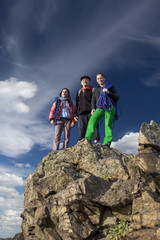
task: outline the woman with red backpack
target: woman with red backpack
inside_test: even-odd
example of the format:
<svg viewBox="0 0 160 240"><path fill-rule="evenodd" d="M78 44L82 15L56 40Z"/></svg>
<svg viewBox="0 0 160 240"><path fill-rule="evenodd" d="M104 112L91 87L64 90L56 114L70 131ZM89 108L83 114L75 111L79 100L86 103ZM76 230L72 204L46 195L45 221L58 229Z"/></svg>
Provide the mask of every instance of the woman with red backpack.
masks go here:
<svg viewBox="0 0 160 240"><path fill-rule="evenodd" d="M58 150L59 148L60 141L62 132L64 129L64 138L63 149L68 147L69 143L70 135L71 128L75 125L74 117L75 107L72 101L71 102L70 92L67 88L63 88L60 93L59 95L60 96L54 99L53 105L50 111L49 118L51 124L54 125L55 125L55 135L53 143L53 150Z"/></svg>

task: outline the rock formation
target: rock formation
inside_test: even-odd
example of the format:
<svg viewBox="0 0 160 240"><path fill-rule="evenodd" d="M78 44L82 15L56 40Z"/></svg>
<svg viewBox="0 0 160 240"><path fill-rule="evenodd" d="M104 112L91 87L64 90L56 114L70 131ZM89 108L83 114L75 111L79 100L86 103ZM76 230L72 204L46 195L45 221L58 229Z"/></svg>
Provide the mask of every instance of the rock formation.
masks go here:
<svg viewBox="0 0 160 240"><path fill-rule="evenodd" d="M0 240L24 240L23 233L19 233L17 234L12 238L0 238Z"/></svg>
<svg viewBox="0 0 160 240"><path fill-rule="evenodd" d="M93 145L86 140L79 141L78 144L62 151L53 151L46 156L38 166L36 172L28 177L25 188L24 199L24 210L21 216L23 217L22 228L25 240L105 240L110 239L109 230L121 221L126 221L129 225L129 230L125 239L137 240L150 239L160 239L160 126L151 120L150 124L143 123L140 130L139 137L139 151L138 155L127 155L115 149L99 144ZM113 235L112 239L116 239Z"/></svg>

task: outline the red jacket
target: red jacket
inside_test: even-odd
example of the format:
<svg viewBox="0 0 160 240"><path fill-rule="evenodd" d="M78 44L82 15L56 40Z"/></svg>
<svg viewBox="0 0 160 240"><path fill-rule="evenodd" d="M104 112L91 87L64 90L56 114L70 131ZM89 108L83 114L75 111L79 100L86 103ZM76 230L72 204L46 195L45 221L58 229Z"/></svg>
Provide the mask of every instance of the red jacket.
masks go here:
<svg viewBox="0 0 160 240"><path fill-rule="evenodd" d="M69 119L70 119L75 123L74 119L75 107L72 101L69 102L70 108L70 114ZM52 120L54 115L54 111L56 107L56 100L53 104L53 105L50 111L49 118L50 122ZM60 105L57 117L56 116L56 120L60 119L62 110L62 102L60 99Z"/></svg>

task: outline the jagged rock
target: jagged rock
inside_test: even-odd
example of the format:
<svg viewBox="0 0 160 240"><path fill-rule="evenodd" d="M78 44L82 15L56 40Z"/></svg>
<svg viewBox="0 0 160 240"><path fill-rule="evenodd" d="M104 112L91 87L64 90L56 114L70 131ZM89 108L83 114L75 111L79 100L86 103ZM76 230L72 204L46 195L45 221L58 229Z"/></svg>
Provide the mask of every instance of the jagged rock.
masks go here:
<svg viewBox="0 0 160 240"><path fill-rule="evenodd" d="M24 238L23 233L19 233L15 235L13 239L14 240L24 240Z"/></svg>
<svg viewBox="0 0 160 240"><path fill-rule="evenodd" d="M140 130L139 137L139 158L141 166L144 170L148 172L153 173L159 174L160 170L160 160L159 162L160 155L160 125L159 125L153 121L151 121L150 125L146 123L143 123Z"/></svg>
<svg viewBox="0 0 160 240"><path fill-rule="evenodd" d="M153 121L151 121L150 124L144 123L142 124L139 135L139 145L150 146L158 149L159 151L160 149L160 126L156 123Z"/></svg>
<svg viewBox="0 0 160 240"><path fill-rule="evenodd" d="M160 126L151 120L150 124L143 123L140 130L139 137L139 154L135 156L122 153L116 150L100 144L93 145L86 140L79 141L77 145L62 151L53 151L46 156L38 166L36 172L27 178L24 196L24 210L21 216L23 217L22 227L25 240L86 240L105 240L109 239L108 233L111 226L121 220L129 221L130 225L129 233L126 239L152 239L160 239L160 140Z"/></svg>
<svg viewBox="0 0 160 240"><path fill-rule="evenodd" d="M5 238L0 238L0 240L24 240L23 233L19 233L17 234L12 238L7 238L3 239Z"/></svg>

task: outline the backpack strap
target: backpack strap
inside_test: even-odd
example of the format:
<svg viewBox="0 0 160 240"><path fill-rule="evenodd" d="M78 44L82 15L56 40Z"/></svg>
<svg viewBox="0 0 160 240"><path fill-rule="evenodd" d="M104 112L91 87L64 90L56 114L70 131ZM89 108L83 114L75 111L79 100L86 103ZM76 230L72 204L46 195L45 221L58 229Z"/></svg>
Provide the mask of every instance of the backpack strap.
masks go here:
<svg viewBox="0 0 160 240"><path fill-rule="evenodd" d="M78 92L78 97L79 97L82 90L81 88Z"/></svg>
<svg viewBox="0 0 160 240"><path fill-rule="evenodd" d="M55 103L56 101L55 111L54 109L53 119L56 124L57 121L57 117L59 113L60 101L59 97L56 97L54 100Z"/></svg>

